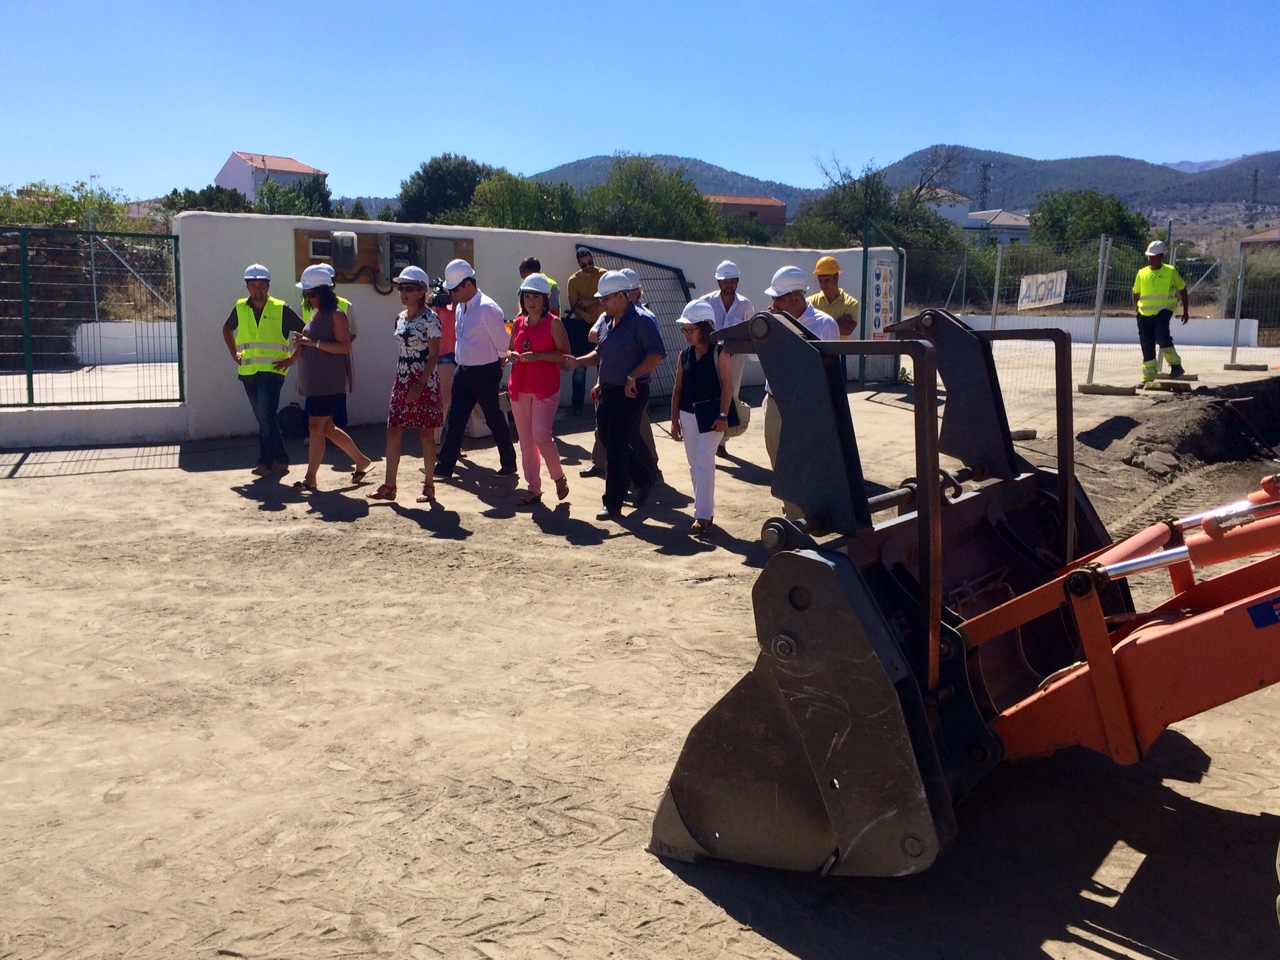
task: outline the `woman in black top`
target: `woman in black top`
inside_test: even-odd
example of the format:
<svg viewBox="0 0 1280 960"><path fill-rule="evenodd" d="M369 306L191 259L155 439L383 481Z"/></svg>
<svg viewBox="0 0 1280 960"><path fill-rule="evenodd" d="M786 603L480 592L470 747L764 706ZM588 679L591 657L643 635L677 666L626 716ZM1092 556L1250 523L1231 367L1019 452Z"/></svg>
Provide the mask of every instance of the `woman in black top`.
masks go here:
<svg viewBox="0 0 1280 960"><path fill-rule="evenodd" d="M683 439L694 489L694 520L690 530L695 536L705 535L711 528L714 514L715 453L721 437L729 425L728 415L732 407L732 367L730 358L719 345L711 346L710 337L714 329L714 313L710 304L696 299L687 305L678 321L689 345L680 355L672 397L672 438L678 441Z"/></svg>

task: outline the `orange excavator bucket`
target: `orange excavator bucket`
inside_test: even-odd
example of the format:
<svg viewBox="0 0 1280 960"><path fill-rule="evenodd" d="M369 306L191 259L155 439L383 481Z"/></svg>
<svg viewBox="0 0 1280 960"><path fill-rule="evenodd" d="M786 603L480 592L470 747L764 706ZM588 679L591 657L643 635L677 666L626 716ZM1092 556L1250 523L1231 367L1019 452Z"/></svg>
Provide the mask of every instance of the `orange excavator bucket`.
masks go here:
<svg viewBox="0 0 1280 960"><path fill-rule="evenodd" d="M758 354L783 417L774 494L801 507L804 520L770 519L761 534L772 555L752 591L759 654L755 666L690 731L655 817L650 848L657 855L690 861L705 858L832 875L895 876L927 869L956 836L955 805L999 762L1083 744L1123 763L1136 762L1167 725L1280 680L1280 556L1197 582L1194 569L1280 547L1280 488L1271 477L1248 499L1193 517L1166 520L1115 545L1074 477L1069 341L1061 331L977 332L944 311L928 311L891 327L897 341L818 342L788 316L761 314L718 335L731 350ZM914 363L916 475L889 493L868 497L838 362L840 354L901 354ZM1034 467L1014 451L990 346L992 339L1049 339L1056 350L1058 468ZM1173 595L1151 611L1135 611L1125 578L1134 572L1168 568ZM946 387L945 416L937 423L937 377ZM939 470L940 452L964 464L952 473ZM898 515L877 524L872 516L894 508Z"/></svg>

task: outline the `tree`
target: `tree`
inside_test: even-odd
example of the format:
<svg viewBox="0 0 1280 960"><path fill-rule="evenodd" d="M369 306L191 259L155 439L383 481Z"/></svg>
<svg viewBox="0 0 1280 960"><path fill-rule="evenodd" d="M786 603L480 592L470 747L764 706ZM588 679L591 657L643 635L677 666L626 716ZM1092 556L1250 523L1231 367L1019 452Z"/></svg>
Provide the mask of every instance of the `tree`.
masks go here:
<svg viewBox="0 0 1280 960"><path fill-rule="evenodd" d="M295 188L306 209L307 215L328 217L332 215L332 205L331 194L326 182L326 178L319 174L313 174L299 181Z"/></svg>
<svg viewBox="0 0 1280 960"><path fill-rule="evenodd" d="M345 203L345 199L340 198L333 208L333 217L344 219L348 218L348 212Z"/></svg>
<svg viewBox="0 0 1280 960"><path fill-rule="evenodd" d="M829 220L801 212L787 224L779 239L780 246L813 249L831 249L845 247L851 245L851 238L841 227Z"/></svg>
<svg viewBox="0 0 1280 960"><path fill-rule="evenodd" d="M477 186L472 199L470 212L472 223L476 226L560 232L580 232L583 219L582 204L577 194L568 183L551 184L517 177L501 169Z"/></svg>
<svg viewBox="0 0 1280 960"><path fill-rule="evenodd" d="M436 157L425 163L406 180L402 181L396 218L400 222L435 223L447 211L465 209L470 205L477 186L496 172L493 168L464 157L447 153Z"/></svg>
<svg viewBox="0 0 1280 960"><path fill-rule="evenodd" d="M650 157L619 154L615 158L604 182L590 189L585 198L587 224L592 232L612 235L652 237L694 241L715 241L723 236L722 226L710 203L680 169L666 170Z"/></svg>
<svg viewBox="0 0 1280 960"><path fill-rule="evenodd" d="M396 216L389 205L384 205L380 211L376 219L379 221L392 222L396 221Z"/></svg>
<svg viewBox="0 0 1280 960"><path fill-rule="evenodd" d="M95 230L136 230L137 226L129 217L129 203L118 190L109 190L90 182L81 181L68 185L53 185L37 180L11 191L9 187L0 188L0 223L31 225L61 225L73 220L78 228L86 228L91 212Z"/></svg>
<svg viewBox="0 0 1280 960"><path fill-rule="evenodd" d="M769 245L773 238L769 229L757 219L748 219L736 214L731 214L722 218L722 229L728 242L764 246Z"/></svg>
<svg viewBox="0 0 1280 960"><path fill-rule="evenodd" d="M159 205L170 217L182 212L195 210L233 213L252 212L252 205L243 194L238 191L211 184L197 192L188 188L180 191L176 188L159 200Z"/></svg>
<svg viewBox="0 0 1280 960"><path fill-rule="evenodd" d="M370 219L362 200L358 197L353 203L349 215L351 219L368 220Z"/></svg>
<svg viewBox="0 0 1280 960"><path fill-rule="evenodd" d="M818 197L802 205L798 217L832 223L851 239L861 240L866 219L870 219L899 246L935 249L959 249L963 242L958 229L928 207L926 200L927 190L919 185L894 193L887 181L883 170L868 165L857 178L837 163L830 169L822 168L829 185Z"/></svg>
<svg viewBox="0 0 1280 960"><path fill-rule="evenodd" d="M1030 214L1031 240L1038 244L1071 244L1088 240L1096 240L1102 233L1140 247L1146 243L1151 227L1146 217L1130 209L1115 195L1104 196L1092 190L1066 191L1044 191L1037 195L1037 204Z"/></svg>

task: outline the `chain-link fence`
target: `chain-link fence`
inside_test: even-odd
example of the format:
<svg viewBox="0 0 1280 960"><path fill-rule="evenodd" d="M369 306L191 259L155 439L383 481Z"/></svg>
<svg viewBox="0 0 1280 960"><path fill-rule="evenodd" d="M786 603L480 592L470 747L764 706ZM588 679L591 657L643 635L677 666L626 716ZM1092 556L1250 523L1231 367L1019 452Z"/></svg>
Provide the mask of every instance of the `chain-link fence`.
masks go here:
<svg viewBox="0 0 1280 960"><path fill-rule="evenodd" d="M690 299L690 290L683 271L679 268L643 260L595 247L590 247L598 267L608 270L634 269L641 278L642 302L659 318L666 356L650 378L650 402L669 397L674 388L676 366L680 354L687 344L676 321Z"/></svg>
<svg viewBox="0 0 1280 960"><path fill-rule="evenodd" d="M0 226L0 407L122 404L181 401L181 318L177 279L178 262L177 239L171 236Z"/></svg>
<svg viewBox="0 0 1280 960"><path fill-rule="evenodd" d="M1050 324L1066 328L1072 336L1072 370L1074 384L1131 389L1140 384L1142 373L1132 295L1134 275L1146 264L1145 244L1104 237L1069 245L1006 244L941 251L916 249L907 252L904 316L939 306L959 315L975 329L1025 329ZM1184 368L1189 371L1221 372L1226 364L1242 364L1261 373L1280 366L1280 249L1249 253L1243 259L1233 245L1216 255L1190 257L1176 244L1170 259L1186 282L1192 320L1186 328L1174 320L1172 334ZM1053 388L1052 348L1045 343L1012 341L992 344L1012 426L1052 430L1052 419L1032 412L1050 409L1043 401ZM1236 313L1237 289L1241 310Z"/></svg>

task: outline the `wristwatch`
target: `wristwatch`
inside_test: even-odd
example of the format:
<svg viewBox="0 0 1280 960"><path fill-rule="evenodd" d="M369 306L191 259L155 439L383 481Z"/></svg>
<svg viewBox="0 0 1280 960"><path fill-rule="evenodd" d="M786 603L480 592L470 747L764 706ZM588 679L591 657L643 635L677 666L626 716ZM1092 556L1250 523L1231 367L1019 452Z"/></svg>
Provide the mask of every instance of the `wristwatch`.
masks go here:
<svg viewBox="0 0 1280 960"><path fill-rule="evenodd" d="M728 419L729 415L727 412L722 412L717 419Z"/></svg>
<svg viewBox="0 0 1280 960"><path fill-rule="evenodd" d="M636 378L633 376L628 375L625 379L629 382L636 382Z"/></svg>

